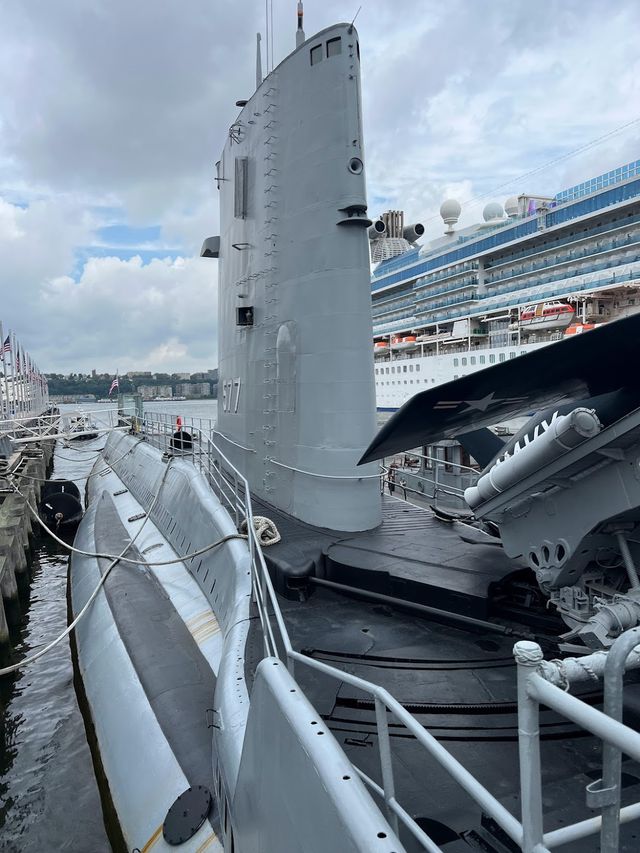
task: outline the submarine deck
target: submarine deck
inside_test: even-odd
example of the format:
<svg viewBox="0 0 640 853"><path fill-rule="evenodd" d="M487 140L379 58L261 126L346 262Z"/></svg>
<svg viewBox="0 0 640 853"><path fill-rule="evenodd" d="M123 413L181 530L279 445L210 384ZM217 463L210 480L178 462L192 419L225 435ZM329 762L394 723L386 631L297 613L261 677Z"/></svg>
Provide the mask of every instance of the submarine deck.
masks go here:
<svg viewBox="0 0 640 853"><path fill-rule="evenodd" d="M492 592L515 568L496 544L470 544L469 532L454 524L442 523L430 511L384 496L384 521L377 530L350 536L308 527L256 501L254 509L275 520L283 541L264 550L277 586L279 602L294 649L385 688L515 815L519 816L519 779L516 671L512 650L515 641L531 634L532 626L505 620L504 630L442 622L410 609L417 601L481 619L491 618ZM444 851L479 849L501 853L515 849L510 841L399 723L388 717L397 799ZM584 806L584 788L601 775L601 746L598 741L551 710L542 707L540 717L546 830L598 814ZM295 678L356 767L382 785L374 701L370 695L315 670L296 664ZM640 799L640 765L628 759L623 761L623 805ZM640 724L640 685L631 683L625 691L625 722L636 727ZM620 851L636 850L638 842L634 826L622 826ZM568 851L583 853L600 849L598 836L563 846ZM590 704L601 706L601 689L588 685L574 692ZM349 592L318 586L310 577L313 573L351 587ZM551 633L535 632L537 642L558 653ZM367 600L372 590L394 595L396 601ZM423 849L403 833L402 838L408 851Z"/></svg>

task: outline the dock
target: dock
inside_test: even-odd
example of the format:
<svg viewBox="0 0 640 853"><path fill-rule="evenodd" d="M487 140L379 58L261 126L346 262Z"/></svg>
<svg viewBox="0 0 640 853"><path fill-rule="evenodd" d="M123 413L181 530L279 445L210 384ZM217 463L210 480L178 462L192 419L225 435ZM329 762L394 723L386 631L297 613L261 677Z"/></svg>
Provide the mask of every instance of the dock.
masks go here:
<svg viewBox="0 0 640 853"><path fill-rule="evenodd" d="M34 507L38 505L42 484L52 469L55 441L45 440L36 444L16 445L5 438L0 439L0 665L11 661L11 628L19 624L22 614L21 602L28 592L31 575L32 556L37 524L33 519L27 501ZM12 487L10 478L19 478L21 494L17 494Z"/></svg>

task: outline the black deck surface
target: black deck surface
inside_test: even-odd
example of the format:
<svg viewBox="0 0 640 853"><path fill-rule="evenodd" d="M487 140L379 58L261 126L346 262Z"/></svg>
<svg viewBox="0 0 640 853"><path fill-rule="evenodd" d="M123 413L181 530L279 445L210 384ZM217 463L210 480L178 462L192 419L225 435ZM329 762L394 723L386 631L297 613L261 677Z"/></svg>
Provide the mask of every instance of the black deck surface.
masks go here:
<svg viewBox="0 0 640 853"><path fill-rule="evenodd" d="M140 565L121 563L115 567L103 586L120 635L162 730L174 753L190 785L203 785L213 791L212 764L212 737L206 721L206 710L212 707L215 684L215 676L181 618L155 577L145 566L142 557L134 544L127 552L127 557L141 560ZM130 538L108 493L104 491L98 502L95 521L96 548L98 552L118 554ZM100 559L101 572L105 571L110 561ZM212 813L210 818L215 828L218 814Z"/></svg>
<svg viewBox="0 0 640 853"><path fill-rule="evenodd" d="M488 618L488 586L526 564L509 560L501 549L491 545L464 542L451 524L438 520L432 512L385 495L383 499L383 523L373 531L349 534L313 527L298 521L254 498L254 514L265 515L274 520L282 537L281 542L266 549L265 554L280 591L284 591L287 583L309 574L478 618Z"/></svg>
<svg viewBox="0 0 640 853"><path fill-rule="evenodd" d="M516 816L520 815L516 688L516 674L512 651L517 635L507 636L446 625L392 606L319 587L309 583L296 601L282 584L280 602L294 647L313 657L383 686ZM263 505L253 509L275 520L284 542L264 550L274 574L291 564L293 578L301 566L322 576L369 590L385 588L375 576L386 578L386 589L408 600L417 589L429 603L443 608L448 600L455 610L482 616L491 583L513 572L514 566L498 547L464 543L453 526L438 522L431 513L385 497L383 525L376 531L347 537L301 524ZM405 729L390 718L390 727L397 799L447 851L478 849L503 852L512 849L460 787L436 764ZM542 754L546 831L594 815L585 806L585 786L600 776L600 744L570 723L544 707L541 711ZM297 664L295 676L354 764L381 785L374 707L371 697L348 685ZM623 763L623 803L640 800L640 767L626 759ZM637 684L626 689L626 722L637 727L640 720ZM640 849L633 824L621 829L621 852ZM576 853L599 850L598 836L561 848ZM587 685L574 692L597 706L602 699L597 686ZM540 636L548 657L558 656L554 638ZM403 833L401 838L409 851L420 849Z"/></svg>

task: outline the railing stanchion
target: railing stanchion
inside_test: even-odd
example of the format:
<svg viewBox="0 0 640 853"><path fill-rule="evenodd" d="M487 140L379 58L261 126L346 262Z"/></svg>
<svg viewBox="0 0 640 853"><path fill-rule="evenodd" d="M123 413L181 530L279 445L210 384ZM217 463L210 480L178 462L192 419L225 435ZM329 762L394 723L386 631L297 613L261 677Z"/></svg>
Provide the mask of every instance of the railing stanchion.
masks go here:
<svg viewBox="0 0 640 853"><path fill-rule="evenodd" d="M375 710L379 750L385 803L389 822L396 835L398 834L398 818L391 805L395 800L395 792L392 760L386 706L376 694L375 696Z"/></svg>
<svg viewBox="0 0 640 853"><path fill-rule="evenodd" d="M619 845L621 785L621 768L622 758L620 749L605 741L603 745L602 776L599 793L604 799L602 803L601 853L617 853ZM608 651L604 674L604 713L618 722L622 722L623 702L623 678L627 659L630 653L640 642L640 628L634 628L619 636Z"/></svg>
<svg viewBox="0 0 640 853"><path fill-rule="evenodd" d="M514 656L517 664L518 714L518 734L521 794L521 813L523 832L522 853L533 853L538 845L543 848L543 823L539 723L539 705L537 699L528 694L528 679L543 659L542 650L536 642L520 641L514 645Z"/></svg>

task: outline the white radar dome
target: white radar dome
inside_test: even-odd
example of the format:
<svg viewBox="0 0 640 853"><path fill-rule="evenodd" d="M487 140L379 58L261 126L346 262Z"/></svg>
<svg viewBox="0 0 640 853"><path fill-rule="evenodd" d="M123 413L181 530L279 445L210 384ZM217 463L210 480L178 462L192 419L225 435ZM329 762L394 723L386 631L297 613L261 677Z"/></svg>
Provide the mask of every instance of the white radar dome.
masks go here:
<svg viewBox="0 0 640 853"><path fill-rule="evenodd" d="M507 216L512 217L517 216L519 207L518 198L514 196L507 199L505 202L504 208Z"/></svg>
<svg viewBox="0 0 640 853"><path fill-rule="evenodd" d="M502 206L497 202L490 202L484 207L483 214L484 222L490 222L502 219L504 214Z"/></svg>
<svg viewBox="0 0 640 853"><path fill-rule="evenodd" d="M448 199L443 202L440 208L440 214L443 220L447 224L454 224L459 218L461 211L461 206L457 200L453 199Z"/></svg>

